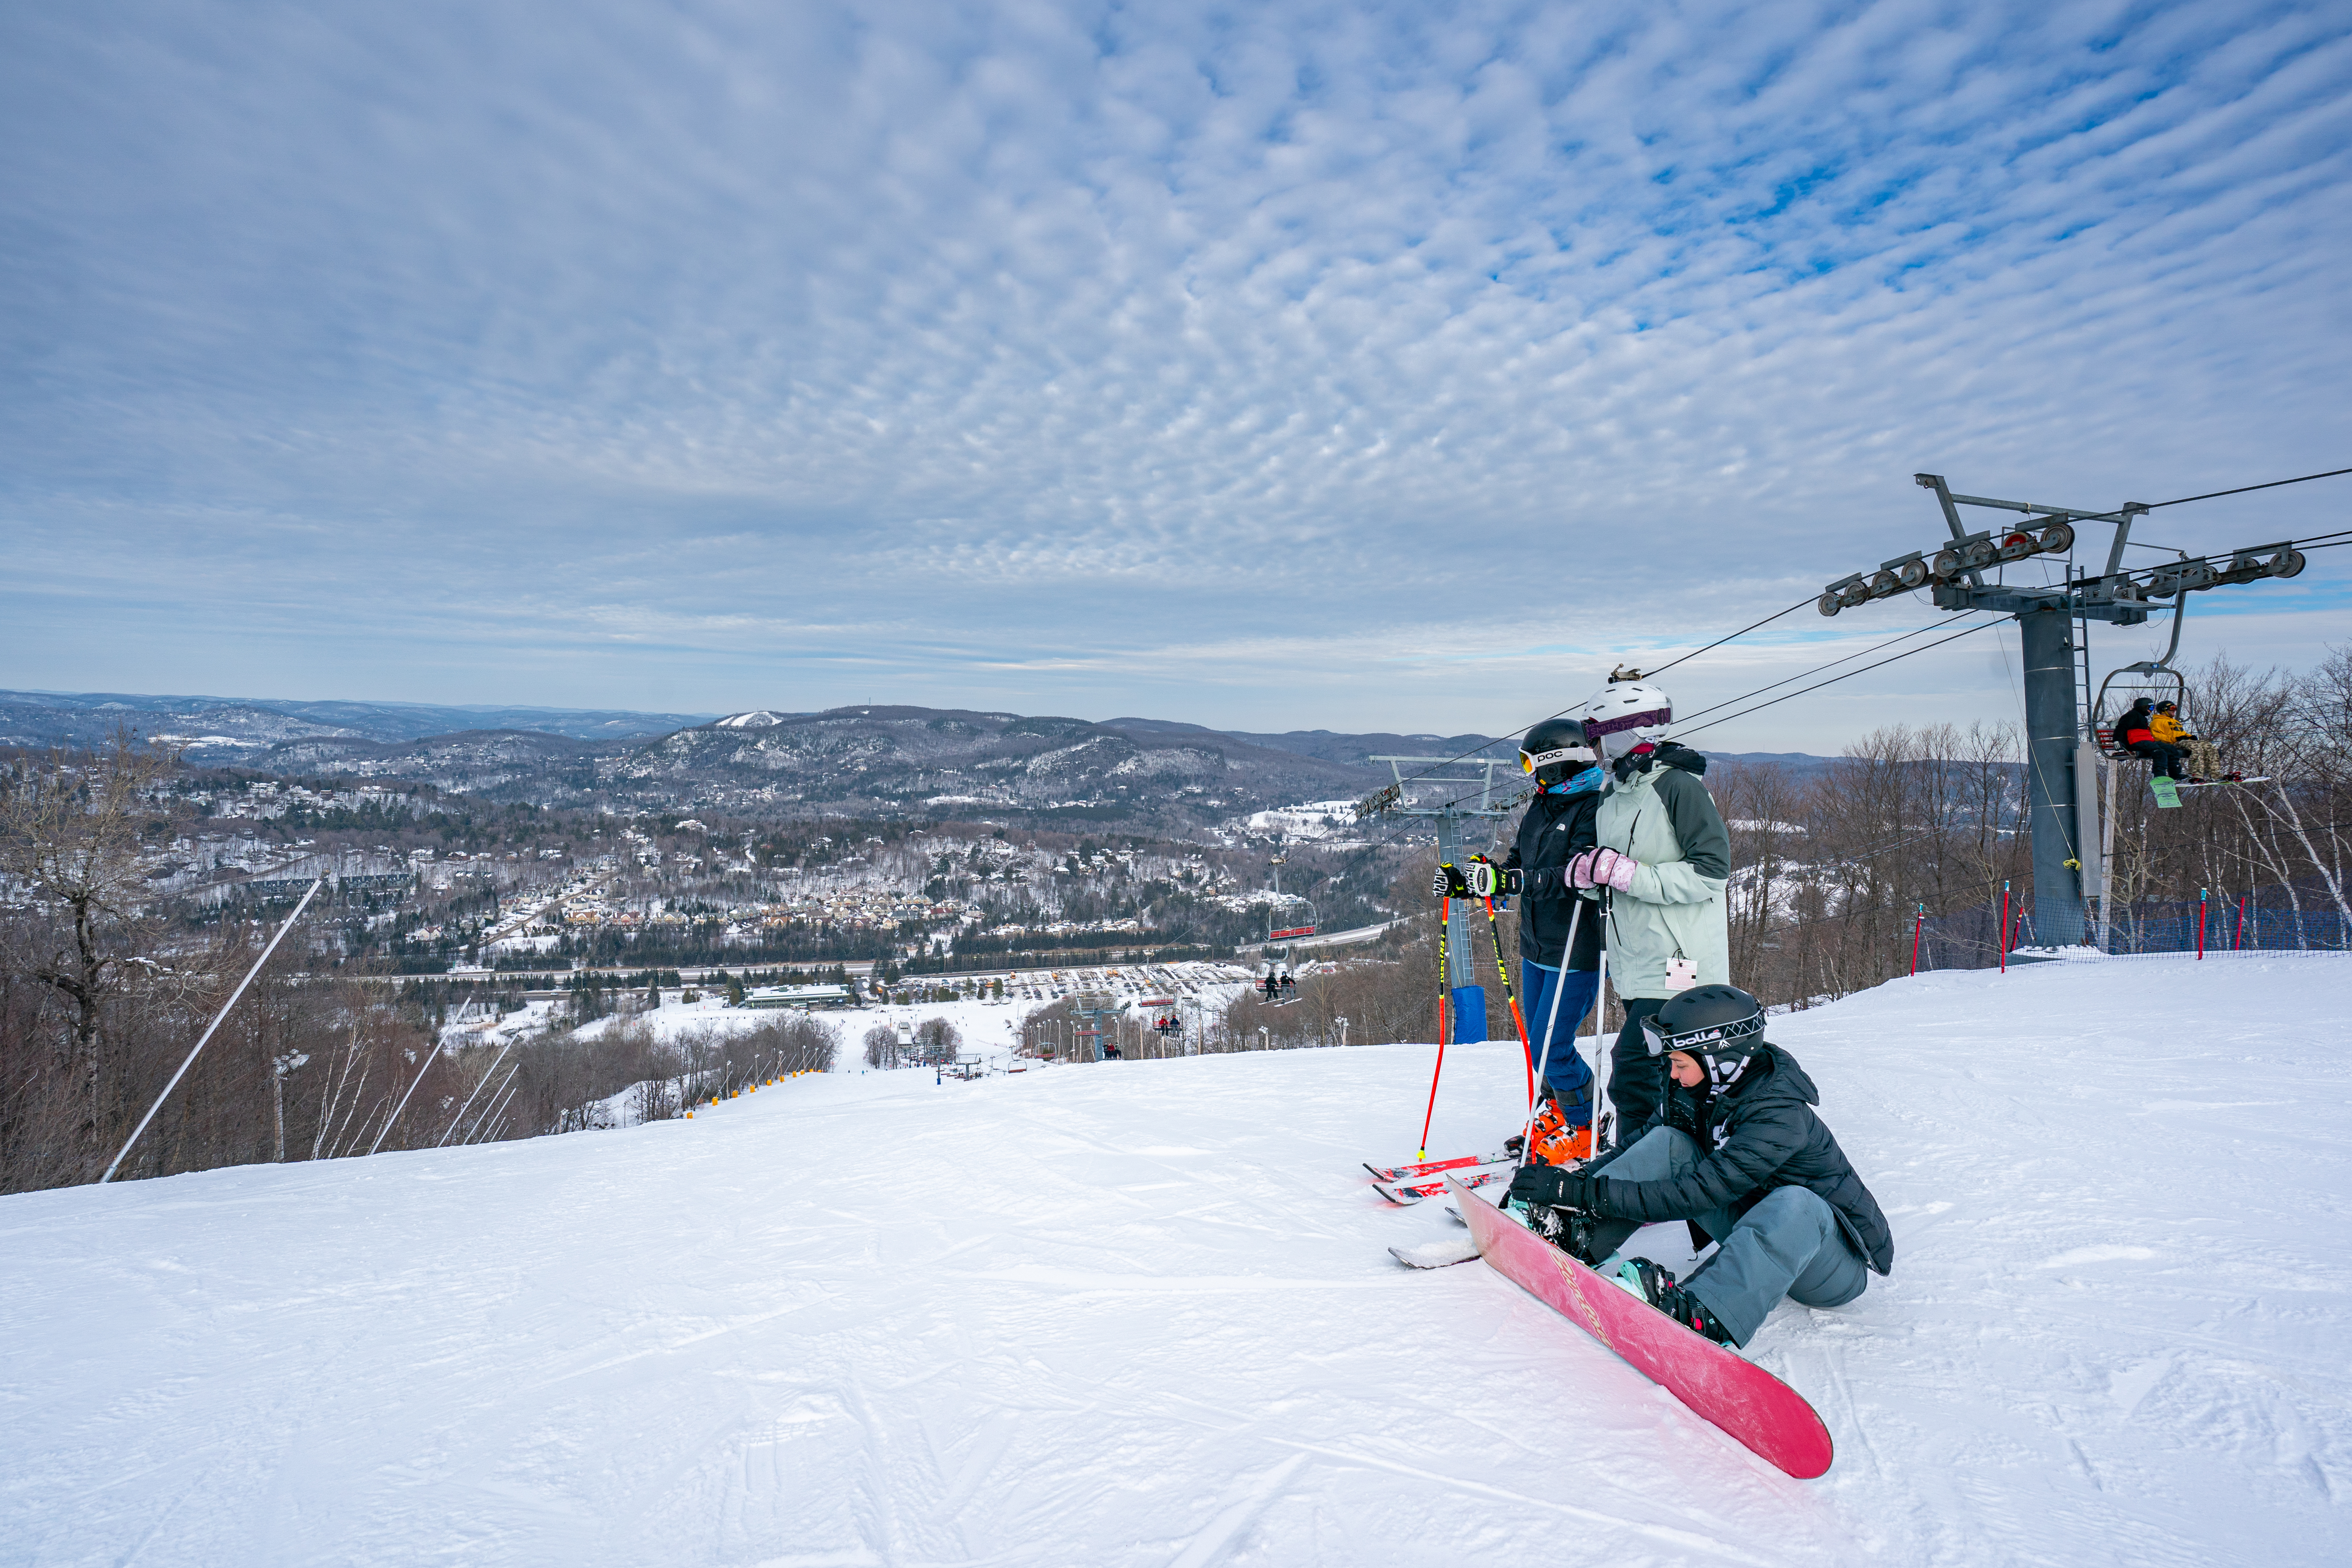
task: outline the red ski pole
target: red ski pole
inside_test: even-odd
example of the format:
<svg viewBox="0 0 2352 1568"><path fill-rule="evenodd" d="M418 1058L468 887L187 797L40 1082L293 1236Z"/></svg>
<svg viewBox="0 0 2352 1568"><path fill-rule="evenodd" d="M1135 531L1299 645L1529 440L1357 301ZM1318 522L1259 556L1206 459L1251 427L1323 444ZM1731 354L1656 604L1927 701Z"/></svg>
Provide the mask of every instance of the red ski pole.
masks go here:
<svg viewBox="0 0 2352 1568"><path fill-rule="evenodd" d="M1921 934L1924 925L1924 903L1918 906L1918 913L1915 922L1915 933L1911 954L1909 973L1916 976L1917 965Z"/></svg>
<svg viewBox="0 0 2352 1568"><path fill-rule="evenodd" d="M1418 1148L1417 1160L1425 1161L1427 1134L1433 1117L1434 1099L1442 1074L1443 1061L1447 1036L1447 931L1450 921L1450 897L1441 899L1441 918L1438 931L1437 951L1440 984L1437 1016L1438 1050L1424 1121L1424 1125Z"/></svg>
<svg viewBox="0 0 2352 1568"><path fill-rule="evenodd" d="M2000 972L2005 974L2007 952L2009 948L2009 917L2011 883L2005 879L2003 883L2003 889L2000 922Z"/></svg>
<svg viewBox="0 0 2352 1568"><path fill-rule="evenodd" d="M2199 907L2197 939L2197 960L2201 963L2204 951L2207 916L2207 902L2209 889L2200 889Z"/></svg>

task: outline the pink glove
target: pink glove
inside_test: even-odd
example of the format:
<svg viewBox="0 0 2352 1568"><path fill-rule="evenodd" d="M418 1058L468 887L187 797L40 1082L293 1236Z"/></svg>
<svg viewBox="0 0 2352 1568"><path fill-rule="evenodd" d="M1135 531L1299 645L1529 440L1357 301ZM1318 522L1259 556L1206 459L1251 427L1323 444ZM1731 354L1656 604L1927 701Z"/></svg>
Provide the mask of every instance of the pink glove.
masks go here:
<svg viewBox="0 0 2352 1568"><path fill-rule="evenodd" d="M1579 888L1607 886L1620 891L1628 890L1640 862L1606 847L1599 847L1580 853L1571 858L1567 867L1568 879Z"/></svg>

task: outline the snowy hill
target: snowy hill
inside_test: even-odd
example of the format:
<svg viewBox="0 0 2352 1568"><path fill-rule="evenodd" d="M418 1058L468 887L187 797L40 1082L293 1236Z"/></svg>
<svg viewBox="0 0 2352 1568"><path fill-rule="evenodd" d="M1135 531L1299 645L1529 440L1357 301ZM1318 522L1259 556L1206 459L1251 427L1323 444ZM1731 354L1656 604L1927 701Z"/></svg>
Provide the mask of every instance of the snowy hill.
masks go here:
<svg viewBox="0 0 2352 1568"><path fill-rule="evenodd" d="M2343 1110L2352 1063L2343 956L2139 960L1923 976L1775 1023L1898 1233L1895 1274L1836 1313L1781 1307L1748 1352L1816 1403L1838 1444L1830 1475L1803 1484L1770 1470L1482 1264L1412 1273L1384 1249L1455 1233L1438 1205L1382 1207L1355 1163L1411 1154L1432 1053L1412 1046L1063 1067L963 1085L910 1072L802 1079L683 1121L459 1151L204 1174L0 1199L0 1559L14 1563L2323 1563L2351 1558L2352 1225ZM1435 1146L1487 1145L1517 1118L1520 1077L1507 1047L1449 1051Z"/></svg>

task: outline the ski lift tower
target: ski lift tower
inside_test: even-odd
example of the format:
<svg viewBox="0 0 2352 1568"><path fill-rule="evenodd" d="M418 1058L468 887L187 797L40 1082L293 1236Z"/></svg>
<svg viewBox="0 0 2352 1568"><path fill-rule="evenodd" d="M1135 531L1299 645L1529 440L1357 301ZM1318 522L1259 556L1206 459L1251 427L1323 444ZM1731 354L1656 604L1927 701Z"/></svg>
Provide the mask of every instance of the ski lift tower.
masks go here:
<svg viewBox="0 0 2352 1568"><path fill-rule="evenodd" d="M2151 509L2137 501L2100 511L1951 493L1942 476L1921 473L1914 481L1935 493L1951 538L1935 552L1915 551L1827 584L1816 605L1822 616L1930 585L1937 608L2009 614L2018 621L2024 669L2029 801L2035 894L2035 938L2042 946L2074 946L2086 941L2085 894L2105 889L2097 782L2101 755L2095 738L2095 715L2086 711L2088 623L2137 626L2149 619L2151 600L2173 599L2176 617L2188 592L2299 574L2305 558L2288 543L2238 548L2218 567L2211 558L2189 558L2136 571L2122 564L2134 519ZM2067 563L2058 584L1986 584L1985 572L2035 555L2071 556L2076 523L2111 522L2115 530L2104 571L2095 574ZM1960 518L1959 507L2021 514L2018 522L1969 531ZM2077 682L2077 656L2084 660L2084 680Z"/></svg>
<svg viewBox="0 0 2352 1568"><path fill-rule="evenodd" d="M1465 822L1504 818L1518 807L1528 790L1496 777L1497 768L1516 768L1516 759L1376 756L1368 760L1391 763L1394 782L1355 805L1359 822L1382 814L1429 818L1434 823L1440 862L1458 862L1465 842ZM1487 1037L1485 993L1477 979L1472 954L1472 913L1468 900L1457 900L1446 925L1446 985L1453 1039L1483 1041ZM1408 779L1402 770L1406 764L1427 769Z"/></svg>

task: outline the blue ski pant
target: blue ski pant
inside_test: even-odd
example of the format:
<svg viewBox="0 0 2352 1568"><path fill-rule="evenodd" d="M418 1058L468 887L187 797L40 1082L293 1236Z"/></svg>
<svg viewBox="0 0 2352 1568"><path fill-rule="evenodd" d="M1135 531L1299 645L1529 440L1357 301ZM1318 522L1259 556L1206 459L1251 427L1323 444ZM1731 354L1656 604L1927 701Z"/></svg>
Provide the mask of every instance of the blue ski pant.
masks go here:
<svg viewBox="0 0 2352 1568"><path fill-rule="evenodd" d="M1575 1049L1576 1030L1591 1008L1599 984L1598 971L1557 970L1523 958L1522 984L1529 1067L1542 1063L1545 1079L1560 1105L1568 1126L1589 1126L1591 1117L1592 1073ZM1545 1034L1548 1025L1552 1034L1549 1059L1545 1058ZM1553 1017L1553 991L1559 990L1557 1017Z"/></svg>
<svg viewBox="0 0 2352 1568"><path fill-rule="evenodd" d="M1776 1188L1736 1220L1728 1208L1686 1216L1718 1242L1717 1251L1682 1283L1744 1346L1784 1296L1810 1308L1836 1308L1860 1297L1867 1283L1867 1269L1848 1241L1833 1207L1810 1189L1793 1185ZM1686 1173L1701 1162L1697 1144L1683 1131L1663 1127L1654 1129L1605 1168L1610 1180L1664 1181Z"/></svg>

